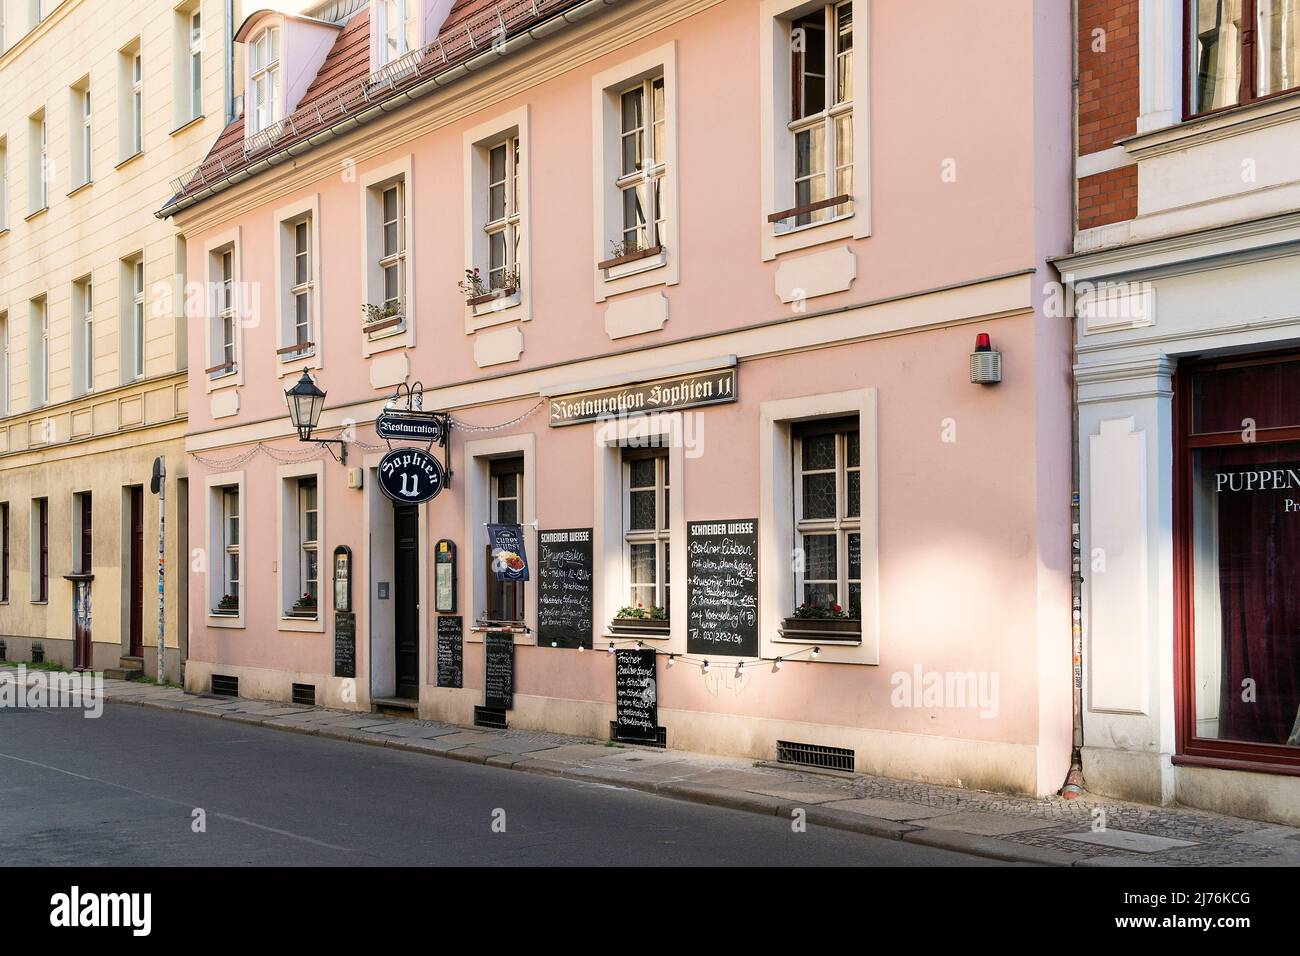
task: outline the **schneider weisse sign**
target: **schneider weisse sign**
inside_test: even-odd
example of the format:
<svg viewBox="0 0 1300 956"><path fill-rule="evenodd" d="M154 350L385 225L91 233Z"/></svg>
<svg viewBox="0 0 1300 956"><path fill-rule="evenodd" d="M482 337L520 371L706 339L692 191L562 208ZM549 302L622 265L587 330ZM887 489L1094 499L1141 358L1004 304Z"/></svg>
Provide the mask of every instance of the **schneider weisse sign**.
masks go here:
<svg viewBox="0 0 1300 956"><path fill-rule="evenodd" d="M730 368L686 375L655 381L599 390L551 399L549 424L553 427L564 426L641 414L677 410L737 401L736 368Z"/></svg>

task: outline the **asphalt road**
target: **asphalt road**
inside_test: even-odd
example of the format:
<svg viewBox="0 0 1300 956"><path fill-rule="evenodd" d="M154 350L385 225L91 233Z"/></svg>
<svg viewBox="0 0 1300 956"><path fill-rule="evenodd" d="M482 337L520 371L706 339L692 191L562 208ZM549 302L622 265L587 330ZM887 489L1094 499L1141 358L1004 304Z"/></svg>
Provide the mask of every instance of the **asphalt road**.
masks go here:
<svg viewBox="0 0 1300 956"><path fill-rule="evenodd" d="M85 719L80 710L0 710L0 861L7 865L204 865L227 866L326 865L987 865L991 862L953 852L813 826L794 834L788 820L678 801L620 788L590 784L108 702L99 719ZM195 833L197 809L202 811L206 831Z"/></svg>

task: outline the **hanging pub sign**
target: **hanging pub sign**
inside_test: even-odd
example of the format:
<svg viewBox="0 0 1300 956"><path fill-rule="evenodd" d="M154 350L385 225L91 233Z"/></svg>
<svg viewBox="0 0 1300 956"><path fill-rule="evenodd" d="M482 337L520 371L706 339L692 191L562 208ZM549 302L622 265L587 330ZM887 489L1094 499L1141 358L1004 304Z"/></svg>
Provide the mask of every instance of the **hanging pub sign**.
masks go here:
<svg viewBox="0 0 1300 956"><path fill-rule="evenodd" d="M388 440L420 441L445 446L447 437L446 416L441 414L405 414L398 412L384 411L376 419L376 432L379 437Z"/></svg>
<svg viewBox="0 0 1300 956"><path fill-rule="evenodd" d="M639 383L566 396L551 399L549 426L557 427L640 414L679 410L737 401L737 369L733 366L707 372L689 374L646 383Z"/></svg>
<svg viewBox="0 0 1300 956"><path fill-rule="evenodd" d="M430 501L439 494L445 484L445 471L443 465L431 455L420 449L407 447L393 450L386 454L379 463L378 474L381 489L386 496L399 504L416 505Z"/></svg>
<svg viewBox="0 0 1300 956"><path fill-rule="evenodd" d="M757 657L759 650L757 608L758 602L758 563L757 520L690 521L687 530L687 653L709 656Z"/></svg>
<svg viewBox="0 0 1300 956"><path fill-rule="evenodd" d="M498 581L529 581L529 574L522 525L516 524L505 524L489 523L487 526L491 551L491 568Z"/></svg>

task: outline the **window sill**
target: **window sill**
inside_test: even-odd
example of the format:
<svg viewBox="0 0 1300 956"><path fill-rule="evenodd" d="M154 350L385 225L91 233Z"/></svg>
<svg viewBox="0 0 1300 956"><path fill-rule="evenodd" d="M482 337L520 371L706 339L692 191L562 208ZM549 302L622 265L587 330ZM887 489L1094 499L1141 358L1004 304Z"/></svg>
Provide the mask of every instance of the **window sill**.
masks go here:
<svg viewBox="0 0 1300 956"><path fill-rule="evenodd" d="M647 250L647 255L639 255L633 258L623 257L619 260L612 260L598 264L598 268L602 269L607 282L661 268L667 264L667 252L662 246L658 246L651 250Z"/></svg>
<svg viewBox="0 0 1300 956"><path fill-rule="evenodd" d="M206 118L204 114L200 114L184 122L169 133L170 136L175 136L183 132L197 124L202 122Z"/></svg>
<svg viewBox="0 0 1300 956"><path fill-rule="evenodd" d="M526 634L530 632L527 626L521 623L476 621L470 629L472 633L483 633L509 631L516 634Z"/></svg>
<svg viewBox="0 0 1300 956"><path fill-rule="evenodd" d="M119 161L114 168L119 171L144 155L143 149Z"/></svg>
<svg viewBox="0 0 1300 956"><path fill-rule="evenodd" d="M827 219L799 226L795 226L783 229L779 228L779 224L773 223L773 229L772 234L774 238L781 238L805 234L823 227L852 220L855 213L849 212L837 216L833 216Z"/></svg>
<svg viewBox="0 0 1300 956"><path fill-rule="evenodd" d="M472 298L466 301L467 306L471 307L475 317L490 314L503 312L520 304L521 300L521 293L517 288L512 290L502 290L498 292Z"/></svg>
<svg viewBox="0 0 1300 956"><path fill-rule="evenodd" d="M73 189L65 195L70 198L77 195L94 184L94 180L88 180L73 188Z"/></svg>
<svg viewBox="0 0 1300 956"><path fill-rule="evenodd" d="M25 218L25 222L30 222L47 212L48 212L50 206L46 205L29 213Z"/></svg>
<svg viewBox="0 0 1300 956"><path fill-rule="evenodd" d="M49 603L48 600L33 600L29 603L32 605L41 606L48 606Z"/></svg>
<svg viewBox="0 0 1300 956"><path fill-rule="evenodd" d="M1144 159L1233 135L1295 119L1300 110L1300 90L1294 90L1276 96L1206 114L1186 118L1182 122L1119 140L1118 144L1135 158Z"/></svg>
<svg viewBox="0 0 1300 956"><path fill-rule="evenodd" d="M391 337L398 335L406 331L405 319L402 315L363 326L363 332L370 341L374 341Z"/></svg>
<svg viewBox="0 0 1300 956"><path fill-rule="evenodd" d="M608 638L625 639L658 640L669 640L671 636L671 624L667 621L642 620L625 618L614 618L606 627L604 636Z"/></svg>
<svg viewBox="0 0 1300 956"><path fill-rule="evenodd" d="M231 618L237 618L240 613L238 609L227 610L217 609L211 609L208 613L210 617Z"/></svg>
<svg viewBox="0 0 1300 956"><path fill-rule="evenodd" d="M314 344L310 343L298 350L294 347L277 350L277 355L278 359L281 364L295 364L301 360L315 358L316 352Z"/></svg>
<svg viewBox="0 0 1300 956"><path fill-rule="evenodd" d="M853 619L817 618L801 618L787 617L781 621L776 640L788 643L813 644L831 644L857 646L862 643L861 621Z"/></svg>

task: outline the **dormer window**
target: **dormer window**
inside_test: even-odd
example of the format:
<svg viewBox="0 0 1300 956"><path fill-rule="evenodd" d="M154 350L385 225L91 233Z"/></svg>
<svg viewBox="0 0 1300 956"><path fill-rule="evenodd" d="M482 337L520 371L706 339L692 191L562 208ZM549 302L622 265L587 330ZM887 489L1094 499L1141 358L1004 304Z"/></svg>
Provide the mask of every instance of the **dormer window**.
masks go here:
<svg viewBox="0 0 1300 956"><path fill-rule="evenodd" d="M247 120L250 133L262 132L274 124L278 118L280 43L280 32L278 27L270 27L259 34L249 45L249 93L250 103L247 112Z"/></svg>
<svg viewBox="0 0 1300 956"><path fill-rule="evenodd" d="M378 6L379 14L379 65L383 66L397 60L421 46L419 24L420 0L381 0Z"/></svg>

